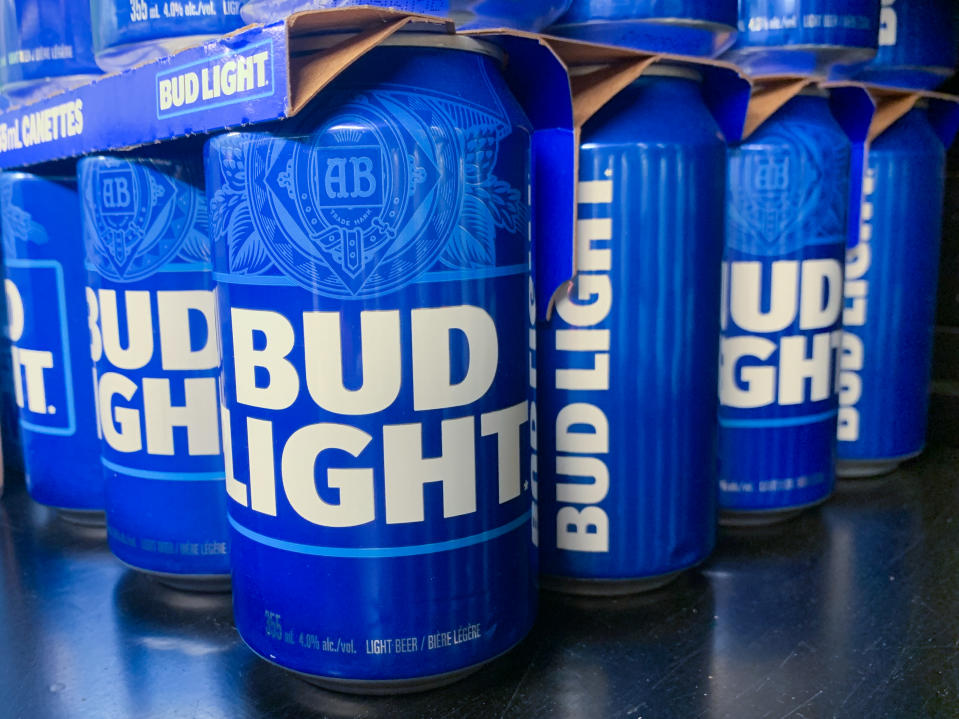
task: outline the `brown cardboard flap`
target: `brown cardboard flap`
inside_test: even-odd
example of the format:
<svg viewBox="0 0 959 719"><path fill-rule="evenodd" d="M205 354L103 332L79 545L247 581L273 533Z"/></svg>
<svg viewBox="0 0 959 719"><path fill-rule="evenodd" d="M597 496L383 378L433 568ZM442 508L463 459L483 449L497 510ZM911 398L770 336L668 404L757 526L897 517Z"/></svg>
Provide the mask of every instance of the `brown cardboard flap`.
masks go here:
<svg viewBox="0 0 959 719"><path fill-rule="evenodd" d="M921 91L912 89L881 86L849 81L838 81L821 85L826 89L849 87L858 87L868 92L876 107L868 133L867 142L871 143L916 106L917 101L924 99L929 101L932 108L946 108L941 123L933 123L935 130L947 147L951 144L959 118L959 98L934 91Z"/></svg>
<svg viewBox="0 0 959 719"><path fill-rule="evenodd" d="M895 93L882 93L870 92L876 104L876 110L869 128L868 139L870 143L886 131L898 120L912 110L921 97L918 93L899 94Z"/></svg>
<svg viewBox="0 0 959 719"><path fill-rule="evenodd" d="M626 61L610 66L606 66L585 74L572 76L570 81L573 101L573 111L574 127L577 131L599 110L621 91L641 76L650 65L657 61L658 56L648 56L641 59Z"/></svg>
<svg viewBox="0 0 959 719"><path fill-rule="evenodd" d="M377 23L365 31L352 35L331 49L302 57L292 57L290 63L291 92L290 97L291 103L290 114L296 114L325 87L354 62L411 22L411 17L401 17L386 24Z"/></svg>
<svg viewBox="0 0 959 719"><path fill-rule="evenodd" d="M775 77L765 77L755 82L748 109L742 137L746 139L791 99L797 95L806 87L815 82L815 78L791 76L779 76Z"/></svg>

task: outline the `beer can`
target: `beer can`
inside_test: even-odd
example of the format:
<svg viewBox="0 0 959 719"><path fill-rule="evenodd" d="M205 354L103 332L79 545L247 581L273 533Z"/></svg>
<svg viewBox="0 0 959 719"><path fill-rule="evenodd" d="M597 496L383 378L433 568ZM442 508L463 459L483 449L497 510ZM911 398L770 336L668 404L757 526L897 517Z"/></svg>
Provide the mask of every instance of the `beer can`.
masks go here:
<svg viewBox="0 0 959 719"><path fill-rule="evenodd" d="M122 562L179 588L216 590L228 587L229 564L223 464L219 428L218 383L219 358L207 210L198 144L143 154L85 157L78 164L88 276L87 299L101 430L101 459L106 479L106 513L110 548Z"/></svg>
<svg viewBox="0 0 959 719"><path fill-rule="evenodd" d="M57 176L4 171L0 176L0 211L5 272L4 293L7 309L7 335L10 341L14 393L18 407L28 491L35 501L58 509L65 518L88 524L103 524L104 484L100 461L85 293L86 280L81 237L80 206L74 173Z"/></svg>
<svg viewBox="0 0 959 719"><path fill-rule="evenodd" d="M645 51L712 57L718 55L730 45L735 37L737 20L737 0L603 0L573 0L569 11L548 31L553 34L596 43L629 47Z"/></svg>
<svg viewBox="0 0 959 719"><path fill-rule="evenodd" d="M461 30L492 28L510 28L528 31L538 31L553 22L568 7L570 0L479 0L248 0L243 5L241 13L245 21L265 23L281 19L293 13L308 10L322 10L354 6L372 6L451 18Z"/></svg>
<svg viewBox="0 0 959 719"><path fill-rule="evenodd" d="M580 151L577 232L577 274L568 293L558 300L550 320L540 323L537 340L537 424L536 464L539 474L540 561L544 587L577 594L624 594L657 588L706 558L714 546L716 525L716 379L726 156L726 144L702 97L699 73L679 66L653 65L641 78L614 98L584 126Z"/></svg>
<svg viewBox="0 0 959 719"><path fill-rule="evenodd" d="M933 89L954 74L959 54L959 18L956 4L950 0L885 0L882 7L878 51L875 59L863 68L857 77L871 83L918 89Z"/></svg>
<svg viewBox="0 0 959 719"><path fill-rule="evenodd" d="M730 148L720 352L720 522L726 524L761 524L784 520L830 497L835 483L838 355L840 351L844 258L846 243L851 143L831 114L826 93L812 87L787 102L747 140Z"/></svg>
<svg viewBox="0 0 959 719"><path fill-rule="evenodd" d="M841 355L838 472L841 477L870 477L893 471L902 461L920 454L925 444L936 305L936 296L945 181L945 147L928 122L926 107L922 103L901 118L871 144L864 181L863 210L858 242L847 252L843 350Z"/></svg>
<svg viewBox="0 0 959 719"><path fill-rule="evenodd" d="M161 2L157 0L91 0L93 41L97 65L105 71L114 72L158 59L229 32L243 25L240 15L240 0L208 0L204 2Z"/></svg>
<svg viewBox="0 0 959 719"><path fill-rule="evenodd" d="M506 651L528 634L536 610L536 573L531 521L528 339L531 129L501 76L501 56L492 45L463 37L401 33L358 60L297 118L271 128L229 133L209 139L205 155L221 327L223 417L236 627L256 654L328 688L364 693L412 692L450 682Z"/></svg>
<svg viewBox="0 0 959 719"><path fill-rule="evenodd" d="M0 325L4 329L0 335L0 450L2 450L3 462L8 478L13 475L22 475L24 471L18 412L14 390L11 347L7 331L7 315L5 293L0 291Z"/></svg>
<svg viewBox="0 0 959 719"><path fill-rule="evenodd" d="M858 65L872 59L876 53L879 31L879 0L740 0L738 31L735 43L725 58L740 65L751 75L794 74L825 74L835 65Z"/></svg>
<svg viewBox="0 0 959 719"><path fill-rule="evenodd" d="M0 59L0 90L16 104L28 102L83 83L99 75L100 71L94 60L91 35L90 8L88 3L71 0L3 0L0 10L0 39L2 43L2 55Z"/></svg>

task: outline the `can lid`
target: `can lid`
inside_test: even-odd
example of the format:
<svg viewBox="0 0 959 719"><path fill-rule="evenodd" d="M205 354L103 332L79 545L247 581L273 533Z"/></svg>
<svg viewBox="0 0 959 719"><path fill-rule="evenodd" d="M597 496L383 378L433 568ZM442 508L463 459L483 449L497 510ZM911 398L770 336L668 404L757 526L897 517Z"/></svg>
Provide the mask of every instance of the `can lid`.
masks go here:
<svg viewBox="0 0 959 719"><path fill-rule="evenodd" d="M506 60L506 53L494 43L466 36L441 33L413 32L398 32L380 43L377 47L421 47L446 49L477 53L489 56L504 64ZM299 36L293 39L293 54L301 54L328 49L341 43L344 39L356 33L322 33L324 34Z"/></svg>
<svg viewBox="0 0 959 719"><path fill-rule="evenodd" d="M671 77L687 79L697 82L702 82L702 76L700 72L688 66L671 63L655 63L646 68L639 80L649 76L666 77ZM573 66L569 68L569 75L574 76L586 75L611 66L609 65L596 64L592 65Z"/></svg>

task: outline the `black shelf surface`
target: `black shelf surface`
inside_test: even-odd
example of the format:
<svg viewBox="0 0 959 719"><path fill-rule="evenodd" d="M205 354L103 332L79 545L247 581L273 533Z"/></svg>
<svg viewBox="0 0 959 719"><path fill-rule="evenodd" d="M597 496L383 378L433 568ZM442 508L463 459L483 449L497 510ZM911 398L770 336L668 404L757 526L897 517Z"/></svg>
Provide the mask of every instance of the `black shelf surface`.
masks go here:
<svg viewBox="0 0 959 719"><path fill-rule="evenodd" d="M530 638L516 650L465 681L445 689L408 697L362 698L324 692L254 657L234 631L229 596L191 595L163 587L120 565L106 550L103 531L76 529L29 500L22 486L10 486L0 506L0 718L50 719L87 717L231 719L337 717L557 717L565 719L603 717L666 718L957 717L959 709L959 450L939 447L884 480L842 484L832 502L792 522L764 530L722 532L715 556L698 571L651 595L619 600L571 600L543 594L539 623Z"/></svg>

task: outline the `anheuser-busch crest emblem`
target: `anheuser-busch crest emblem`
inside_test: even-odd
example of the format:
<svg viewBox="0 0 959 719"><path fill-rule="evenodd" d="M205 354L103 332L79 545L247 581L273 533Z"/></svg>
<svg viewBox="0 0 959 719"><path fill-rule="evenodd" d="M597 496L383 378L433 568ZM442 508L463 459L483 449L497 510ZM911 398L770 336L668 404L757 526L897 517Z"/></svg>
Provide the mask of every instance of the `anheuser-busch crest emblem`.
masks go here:
<svg viewBox="0 0 959 719"><path fill-rule="evenodd" d="M159 160L140 160L134 162L118 159L81 167L84 194L86 230L92 237L88 260L100 275L113 281L130 282L145 279L177 259L189 263L210 263L210 253L206 233L207 225L205 205L195 192L177 191L177 182L198 182L197 178L182 177L183 168L174 169Z"/></svg>
<svg viewBox="0 0 959 719"><path fill-rule="evenodd" d="M521 188L512 187L494 175L501 140L511 133L509 117L497 101L497 112L451 96L394 86L381 86L373 90L333 94L328 105L338 109L319 122L317 131L292 143L288 138L236 139L234 145L220 148L222 183L211 201L215 235L228 237L230 274L269 275L279 271L301 286L322 296L345 299L376 297L404 287L438 264L449 270L471 270L494 267L496 229L522 233L529 218ZM489 79L481 72L477 82Z"/></svg>

